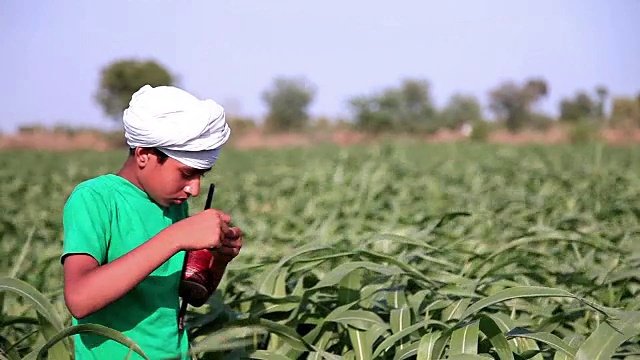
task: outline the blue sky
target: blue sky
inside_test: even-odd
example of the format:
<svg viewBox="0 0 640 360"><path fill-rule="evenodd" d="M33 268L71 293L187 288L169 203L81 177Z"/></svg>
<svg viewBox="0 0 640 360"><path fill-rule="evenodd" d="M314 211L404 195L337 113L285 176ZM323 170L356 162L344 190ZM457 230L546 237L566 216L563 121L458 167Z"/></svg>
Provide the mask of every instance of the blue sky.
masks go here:
<svg viewBox="0 0 640 360"><path fill-rule="evenodd" d="M556 115L559 100L582 88L590 91L598 84L605 84L613 95L636 95L640 90L640 0L580 0L386 1L302 1L106 0L80 1L58 0L29 1L5 0L0 3L0 69L3 80L0 84L0 131L12 132L21 124L63 124L94 127L121 126L105 117L93 98L98 85L100 69L113 60L127 57L154 58L180 77L180 85L200 97L210 97L223 104L229 112L260 117L267 111L260 97L276 75L305 76L317 86L318 93L310 109L313 115L348 116L347 100L354 95L368 94L399 83L404 76L429 79L436 104L442 107L454 92L475 94L486 107L488 90L505 80L522 81L530 76L542 76L550 83L550 97L542 105L543 110Z"/></svg>

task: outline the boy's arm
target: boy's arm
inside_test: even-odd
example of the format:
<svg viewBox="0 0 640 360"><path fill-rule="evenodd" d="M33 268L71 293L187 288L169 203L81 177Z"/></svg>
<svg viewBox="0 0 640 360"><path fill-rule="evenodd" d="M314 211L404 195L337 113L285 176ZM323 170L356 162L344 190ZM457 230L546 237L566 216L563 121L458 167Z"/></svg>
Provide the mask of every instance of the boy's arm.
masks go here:
<svg viewBox="0 0 640 360"><path fill-rule="evenodd" d="M121 297L138 284L154 270L179 250L176 233L171 237L173 231L163 231L136 249L110 263L107 263L107 252L111 235L111 210L101 194L90 188L78 187L71 195L64 206L63 219L64 242L63 247L64 296L68 308L74 317L82 318L104 307Z"/></svg>
<svg viewBox="0 0 640 360"><path fill-rule="evenodd" d="M88 188L73 193L68 200L63 213L64 235L64 250L62 258L64 269L64 294L67 307L75 318L81 318L101 309L124 295L138 284L155 269L179 251L219 246L220 239L216 239L221 221L231 221L226 214L212 210L200 214L194 217L180 221L163 230L139 247L111 262L106 263L106 251L108 247L110 214L108 207L100 196Z"/></svg>
<svg viewBox="0 0 640 360"><path fill-rule="evenodd" d="M64 294L68 309L75 318L82 318L106 306L124 295L138 284L155 269L180 250L176 243L168 235L166 231L161 233L125 255L107 264L100 266L97 260L89 254L73 254L66 257L64 261Z"/></svg>

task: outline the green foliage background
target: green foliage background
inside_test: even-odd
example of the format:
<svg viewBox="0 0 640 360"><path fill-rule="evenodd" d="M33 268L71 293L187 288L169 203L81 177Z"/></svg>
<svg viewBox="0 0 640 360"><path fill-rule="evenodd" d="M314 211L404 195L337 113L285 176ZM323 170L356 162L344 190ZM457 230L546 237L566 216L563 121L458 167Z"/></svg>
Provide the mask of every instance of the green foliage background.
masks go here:
<svg viewBox="0 0 640 360"><path fill-rule="evenodd" d="M639 235L640 156L636 148L595 145L509 147L469 142L458 144L383 144L372 147L335 148L331 146L292 150L226 151L202 186L214 181L218 189L214 206L227 210L246 234L244 249L207 305L190 311L189 324L196 355L201 359L235 358L416 359L637 359L640 354L640 248ZM117 170L126 155L125 151L61 153L13 151L1 153L0 187L4 195L0 217L0 270L7 278L1 280L0 358L17 359L36 354L48 339L56 344L49 354L52 359L68 359L72 343L55 337L66 331L93 331L109 336L118 335L103 328L70 329L69 316L63 304L60 255L62 232L60 225L62 206L75 184L90 177ZM193 212L204 207L203 197L191 200Z"/></svg>

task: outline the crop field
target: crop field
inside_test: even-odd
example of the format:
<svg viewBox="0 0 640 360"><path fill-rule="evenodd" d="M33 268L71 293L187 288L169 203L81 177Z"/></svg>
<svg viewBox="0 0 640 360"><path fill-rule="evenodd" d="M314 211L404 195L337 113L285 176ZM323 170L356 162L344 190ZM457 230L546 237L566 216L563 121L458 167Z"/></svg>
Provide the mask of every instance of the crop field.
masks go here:
<svg viewBox="0 0 640 360"><path fill-rule="evenodd" d="M368 147L287 149L240 151L228 149L201 185L205 196L209 182L217 184L213 206L229 212L245 234L243 250L230 267L215 295L202 307L189 309L188 324L193 346L192 353L196 359L438 359L563 360L640 359L640 153L637 148L598 145L518 146L463 143L459 144L382 144ZM89 177L118 170L126 154L122 152L51 153L30 151L0 152L0 238L0 272L0 360L31 358L47 354L51 360L72 359L72 334L86 330L116 339L137 352L143 352L121 334L98 326L73 328L62 298L62 276L59 258L62 242L61 214L65 198L77 183ZM204 208L204 195L190 201L192 214Z"/></svg>

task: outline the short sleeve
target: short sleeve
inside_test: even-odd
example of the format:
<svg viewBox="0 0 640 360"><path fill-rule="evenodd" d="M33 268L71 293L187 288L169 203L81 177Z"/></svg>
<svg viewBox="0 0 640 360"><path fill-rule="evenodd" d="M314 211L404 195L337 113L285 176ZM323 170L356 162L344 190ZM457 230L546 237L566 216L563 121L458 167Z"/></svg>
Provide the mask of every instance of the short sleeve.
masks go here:
<svg viewBox="0 0 640 360"><path fill-rule="evenodd" d="M60 260L63 263L66 256L73 254L87 254L93 257L102 265L107 260L107 251L110 235L110 220L109 211L104 200L97 192L90 188L86 187L79 187L74 190L68 198L63 210L63 251Z"/></svg>

